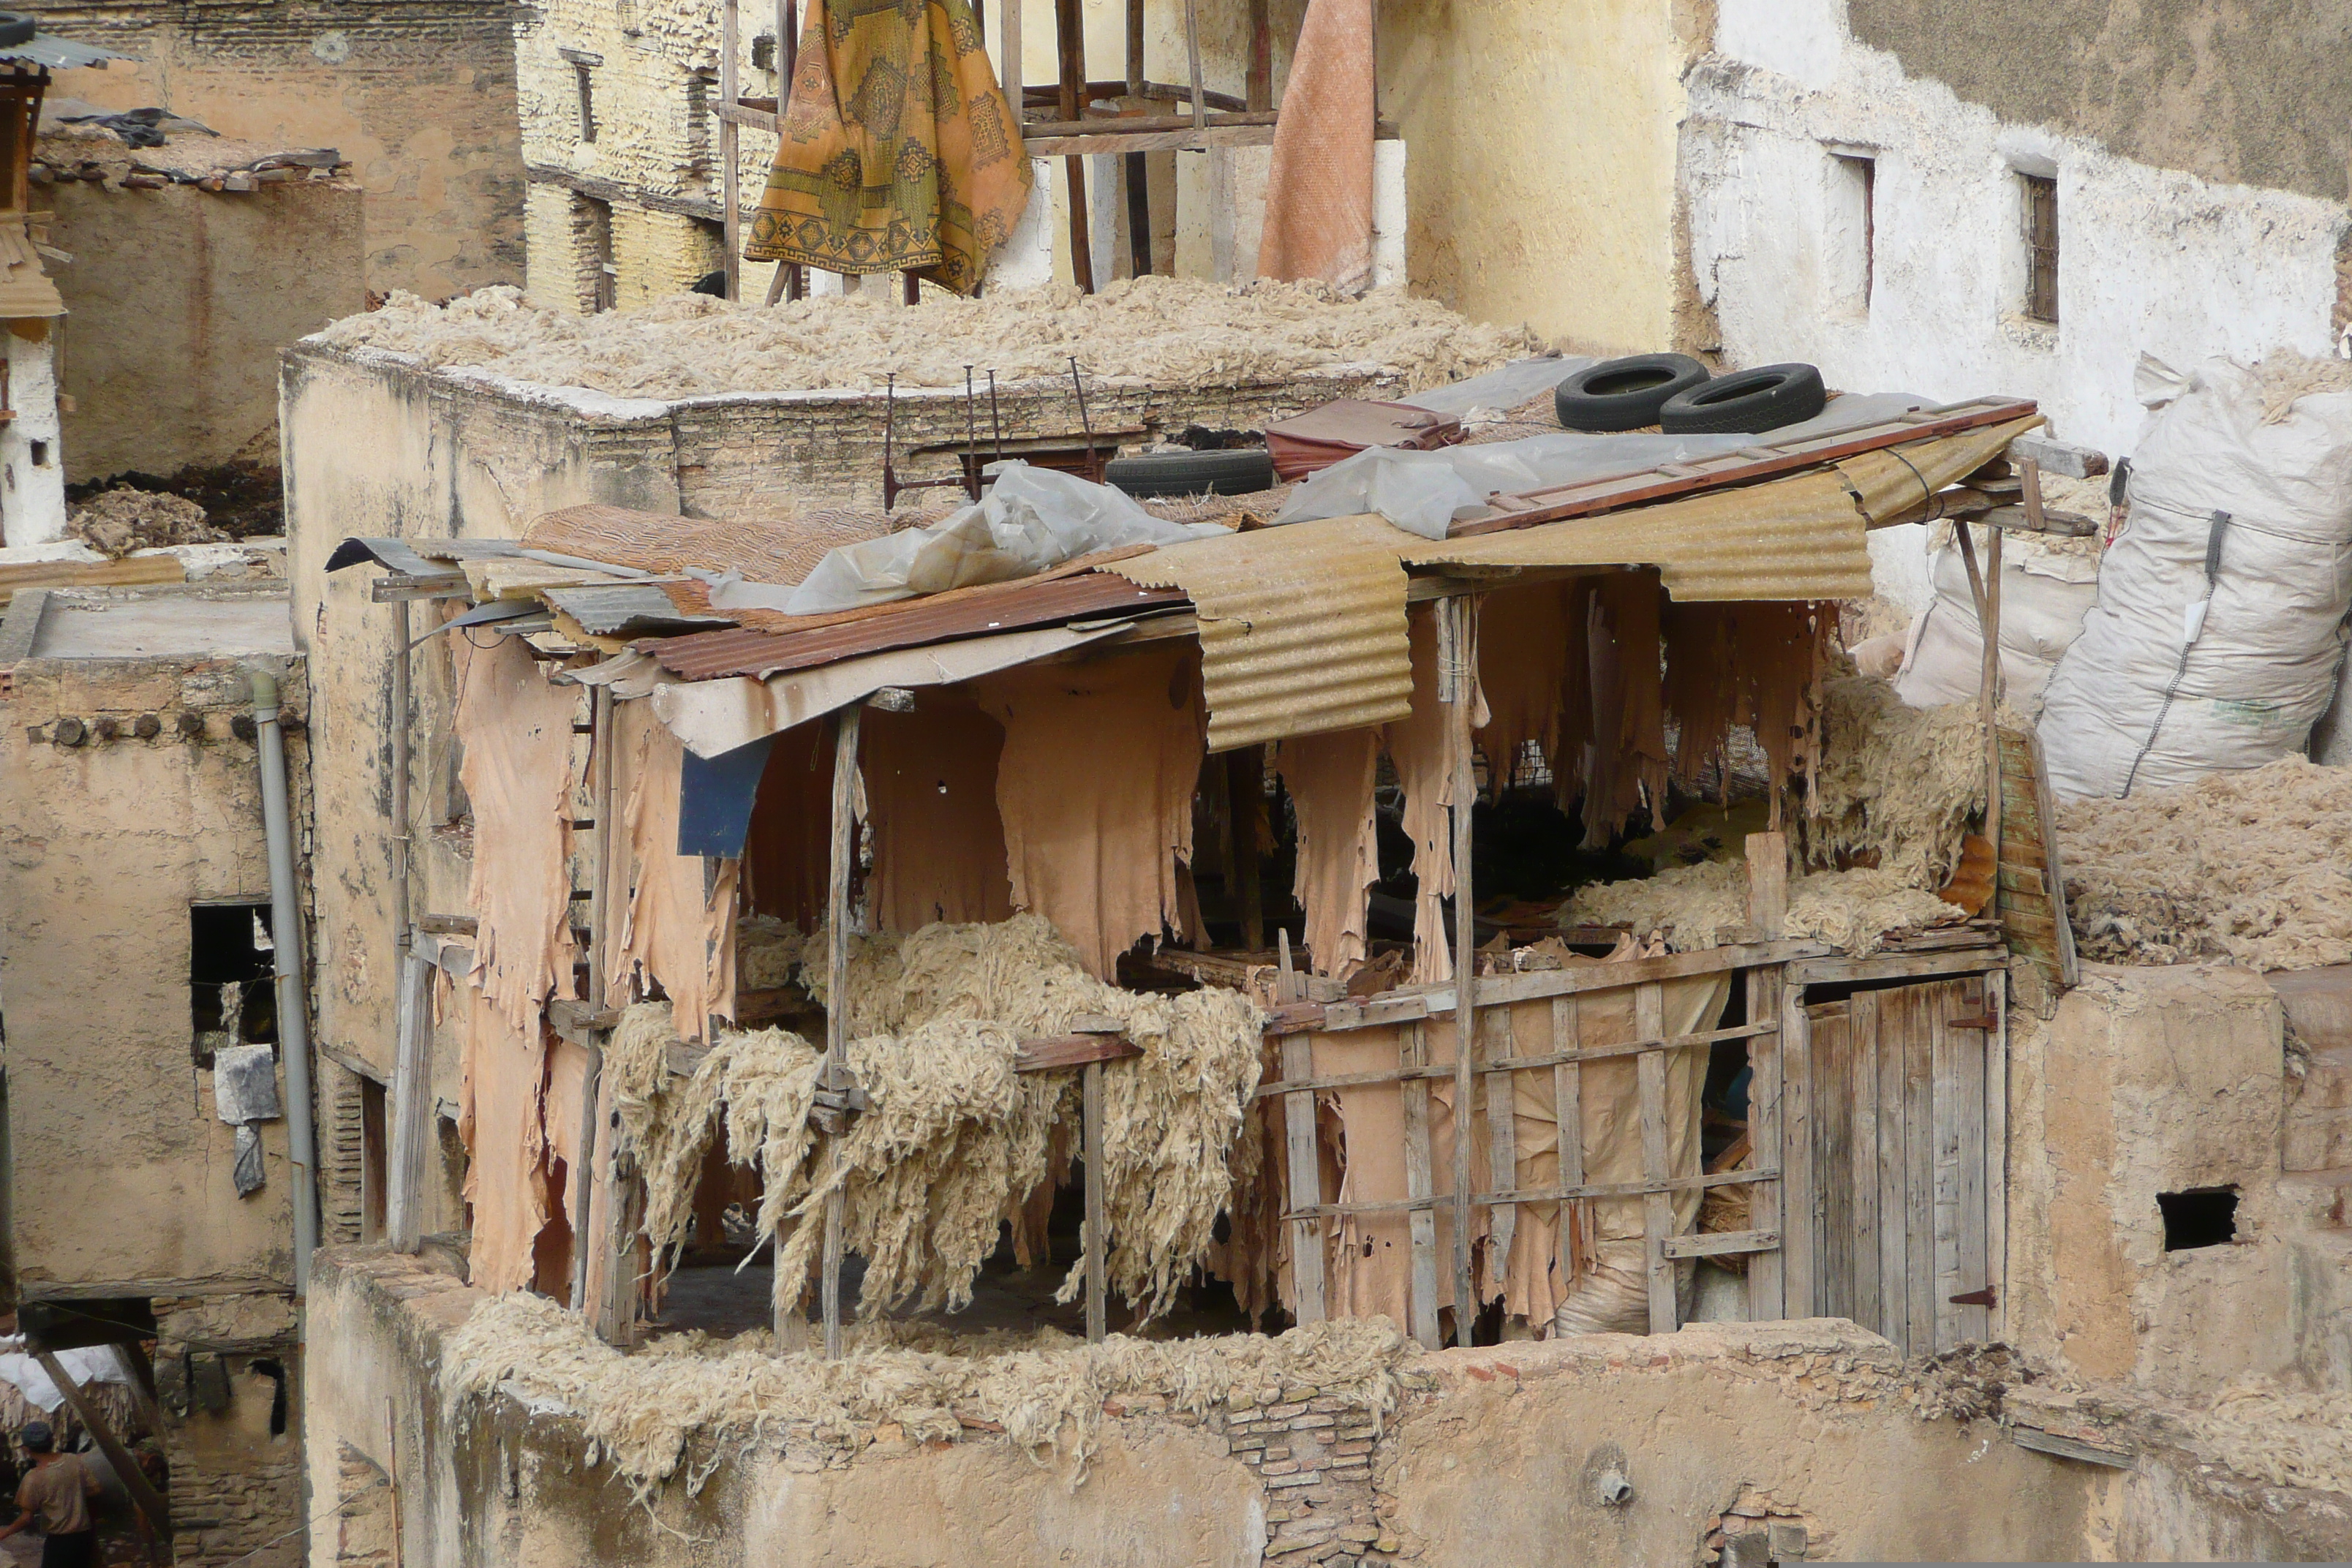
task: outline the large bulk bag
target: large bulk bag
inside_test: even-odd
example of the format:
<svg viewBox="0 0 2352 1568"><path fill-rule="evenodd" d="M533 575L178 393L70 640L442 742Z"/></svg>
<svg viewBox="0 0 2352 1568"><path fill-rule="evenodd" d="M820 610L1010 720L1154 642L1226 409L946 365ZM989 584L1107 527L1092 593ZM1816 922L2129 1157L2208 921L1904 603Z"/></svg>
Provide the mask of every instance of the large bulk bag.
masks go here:
<svg viewBox="0 0 2352 1568"><path fill-rule="evenodd" d="M2097 601L2049 681L2039 728L2053 788L2062 796L2110 796L2183 786L2210 773L2251 769L2302 748L2334 694L2352 598L2352 367L2282 354L2256 369L2216 358L2186 377L2143 355L2135 386L2153 414L2132 460L2129 522L2102 560Z"/></svg>
<svg viewBox="0 0 2352 1568"><path fill-rule="evenodd" d="M2010 553L2003 560L1999 608L1999 634L2004 700L2031 718L2041 710L2046 685L2056 664L2075 639L2098 593L2096 563L2082 557L2057 556L2028 562ZM1936 553L1930 570L1936 595L1910 628L1901 667L1893 679L1896 693L1908 707L1923 708L1979 700L1981 691L1982 635L1963 560L1956 547L1948 545Z"/></svg>

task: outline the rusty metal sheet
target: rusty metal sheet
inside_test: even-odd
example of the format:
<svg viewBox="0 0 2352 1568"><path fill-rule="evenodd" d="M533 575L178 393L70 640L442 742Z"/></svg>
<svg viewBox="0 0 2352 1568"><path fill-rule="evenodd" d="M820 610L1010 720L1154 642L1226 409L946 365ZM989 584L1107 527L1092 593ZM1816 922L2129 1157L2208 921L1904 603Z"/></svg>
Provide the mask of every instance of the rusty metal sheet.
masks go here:
<svg viewBox="0 0 2352 1568"><path fill-rule="evenodd" d="M1207 749L1218 752L1276 739L1380 723L1409 715L1412 681L1405 618L1406 577L1399 553L1414 538L1379 517L1351 517L1297 523L1183 543L1112 565L1108 569L1150 587L1181 587L1196 606L1203 655L1203 689L1210 712Z"/></svg>
<svg viewBox="0 0 2352 1568"><path fill-rule="evenodd" d="M765 677L867 654L1026 627L1179 607L1186 602L1183 593L1146 587L1105 573L1088 572L1066 577L1011 583L882 606L854 619L804 630L776 632L740 628L698 633L637 645L667 669L689 681L738 676Z"/></svg>

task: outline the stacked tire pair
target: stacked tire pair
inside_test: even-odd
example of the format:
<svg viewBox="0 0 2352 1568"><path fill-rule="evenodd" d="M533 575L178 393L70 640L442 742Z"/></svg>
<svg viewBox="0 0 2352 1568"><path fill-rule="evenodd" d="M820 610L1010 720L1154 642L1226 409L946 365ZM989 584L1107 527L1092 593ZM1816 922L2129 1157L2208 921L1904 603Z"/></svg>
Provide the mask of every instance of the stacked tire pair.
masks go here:
<svg viewBox="0 0 2352 1568"><path fill-rule="evenodd" d="M1714 377L1698 360L1677 354L1651 354L1602 362L1564 380L1555 390L1555 408L1563 428L1596 433L1631 430L1654 425L1668 434L1758 433L1801 422L1821 414L1827 398L1818 369L1809 364L1789 363Z"/></svg>

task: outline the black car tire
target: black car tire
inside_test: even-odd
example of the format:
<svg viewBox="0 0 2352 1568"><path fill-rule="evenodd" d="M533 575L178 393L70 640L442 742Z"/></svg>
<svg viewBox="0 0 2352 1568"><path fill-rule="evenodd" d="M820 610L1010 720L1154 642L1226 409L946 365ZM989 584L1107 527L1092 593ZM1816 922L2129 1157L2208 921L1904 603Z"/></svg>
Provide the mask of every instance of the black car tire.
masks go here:
<svg viewBox="0 0 2352 1568"><path fill-rule="evenodd" d="M1826 402L1825 385L1816 366L1794 362L1734 373L1668 399L1660 410L1661 429L1669 434L1759 433L1808 420L1822 413Z"/></svg>
<svg viewBox="0 0 2352 1568"><path fill-rule="evenodd" d="M1152 453L1111 459L1105 467L1105 482L1131 496L1147 497L1247 494L1272 489L1276 481L1270 452L1261 447Z"/></svg>
<svg viewBox="0 0 2352 1568"><path fill-rule="evenodd" d="M1682 354L1662 353L1619 358L1593 365L1565 379L1554 390L1555 409L1563 428L1590 432L1613 432L1639 428L1657 422L1660 408L1668 399L1706 384L1710 374L1701 362Z"/></svg>
<svg viewBox="0 0 2352 1568"><path fill-rule="evenodd" d="M0 47L13 47L30 42L37 31L37 22L34 18L19 14L0 12Z"/></svg>

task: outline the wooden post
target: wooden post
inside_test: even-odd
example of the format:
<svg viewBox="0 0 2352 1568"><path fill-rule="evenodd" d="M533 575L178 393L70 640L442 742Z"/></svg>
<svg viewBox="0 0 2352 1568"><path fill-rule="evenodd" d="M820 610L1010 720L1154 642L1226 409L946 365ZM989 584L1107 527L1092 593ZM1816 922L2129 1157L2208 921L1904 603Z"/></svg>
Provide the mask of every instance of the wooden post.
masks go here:
<svg viewBox="0 0 2352 1568"><path fill-rule="evenodd" d="M1514 1072L1507 1068L1484 1074L1489 1147L1489 1175L1494 1192L1504 1193L1517 1190L1517 1127ZM1488 1285L1497 1294L1502 1292L1515 1236L1518 1207L1513 1204L1496 1204L1490 1215ZM1516 1054L1513 1009L1506 1005L1491 1014L1493 1032L1499 1036L1499 1048L1486 1055L1486 1064L1506 1063Z"/></svg>
<svg viewBox="0 0 2352 1568"><path fill-rule="evenodd" d="M1250 47L1246 82L1246 105L1250 111L1264 112L1274 109L1272 87L1273 61L1269 0L1248 0L1247 11Z"/></svg>
<svg viewBox="0 0 2352 1568"><path fill-rule="evenodd" d="M1476 965L1472 829L1475 786L1471 723L1475 679L1474 649L1474 602L1467 595L1445 600L1441 620L1444 696L1449 706L1452 795L1452 854L1455 889L1454 927L1455 1037L1454 1124L1454 1269L1456 1306L1454 1343L1465 1347L1472 1342L1471 1328L1478 1310L1471 1264L1472 1106L1476 1023L1474 994Z"/></svg>
<svg viewBox="0 0 2352 1568"><path fill-rule="evenodd" d="M595 687L592 702L590 776L591 811L596 844L590 904L588 1000L592 1012L602 1012L606 1001L606 945L610 935L612 846L614 841L614 704L609 685ZM602 1064L602 1049L587 1045L572 1192L574 1246L572 1302L584 1315L588 1310L587 1289L596 1173L598 1105Z"/></svg>
<svg viewBox="0 0 2352 1568"><path fill-rule="evenodd" d="M1000 87L1006 98L1016 126L1024 121L1023 0L1000 0L1000 42L997 63Z"/></svg>
<svg viewBox="0 0 2352 1568"><path fill-rule="evenodd" d="M1749 1163L1757 1169L1778 1168L1785 1173L1779 1179L1761 1180L1749 1186L1749 1230L1759 1233L1780 1231L1786 1164L1781 1152L1781 1084L1782 1038L1777 1031L1773 1034L1751 1036L1748 1041L1750 1073L1748 1095ZM1748 1270L1748 1319L1753 1321L1776 1321L1783 1317L1783 1252L1777 1247L1749 1256ZM1746 972L1746 1022L1756 1025L1780 1022L1782 967L1764 965ZM1755 845L1750 837L1751 865Z"/></svg>
<svg viewBox="0 0 2352 1568"><path fill-rule="evenodd" d="M733 118L740 100L737 55L739 22L737 0L721 0L720 99L727 110L719 124L719 149L721 164L723 269L727 300L740 300L740 203L739 157L740 129Z"/></svg>
<svg viewBox="0 0 2352 1568"><path fill-rule="evenodd" d="M1822 1311L1822 1295L1817 1290L1821 1193L1817 1191L1811 1020L1804 1005L1805 986L1789 981L1784 970L1780 989L1780 1027L1777 1039L1780 1086L1780 1139L1776 1156L1783 1174L1780 1185L1782 1316L1792 1319L1810 1318Z"/></svg>
<svg viewBox="0 0 2352 1568"><path fill-rule="evenodd" d="M1758 930L1761 940L1778 940L1788 913L1788 843L1784 833L1769 832L1747 836L1745 848L1748 882L1748 923Z"/></svg>
<svg viewBox="0 0 2352 1568"><path fill-rule="evenodd" d="M431 1028L430 982L432 968L412 933L403 944L397 1008L397 1026L387 1164L386 1231L391 1246L399 1252L415 1253L420 1247L433 1108L430 1063Z"/></svg>
<svg viewBox="0 0 2352 1568"><path fill-rule="evenodd" d="M1433 1210L1424 1205L1408 1211L1410 1285L1409 1308L1410 1331L1424 1349L1440 1349L1442 1338L1437 1304L1437 1264ZM1429 1124L1430 1079L1416 1076L1401 1082L1406 1190L1409 1199L1424 1200L1434 1193ZM1402 1065L1408 1069L1425 1068L1429 1058L1424 1025L1415 1020L1400 1026Z"/></svg>
<svg viewBox="0 0 2352 1568"><path fill-rule="evenodd" d="M127 1448L115 1436L97 1406L68 1373L53 1352L37 1348L31 1352L83 1423L158 1534L167 1539L173 1533L168 1501L154 1488Z"/></svg>
<svg viewBox="0 0 2352 1568"><path fill-rule="evenodd" d="M854 704L837 711L835 720L835 750L831 805L831 847L827 904L827 969L826 1047L823 1082L825 1088L837 1093L847 1088L845 1062L849 952L849 894L856 847L855 802L862 708ZM837 1184L825 1203L821 1298L826 1358L838 1360L842 1353L841 1283L846 1198ZM842 1157L838 1126L828 1140L828 1162L836 1173ZM782 1300L787 1288L779 1277L776 1298Z"/></svg>
<svg viewBox="0 0 2352 1568"><path fill-rule="evenodd" d="M1288 1205L1292 1210L1310 1208L1322 1203L1315 1099L1312 1090L1300 1090L1284 1095ZM1297 1298L1297 1321L1301 1326L1320 1321L1327 1316L1326 1263L1321 1220L1307 1216L1295 1222L1293 1269ZM1302 1082L1314 1077L1311 1037L1304 1032L1281 1037L1282 1072L1286 1079ZM1279 956L1278 1001L1298 1000L1305 990L1293 966L1286 927L1276 931Z"/></svg>
<svg viewBox="0 0 2352 1568"><path fill-rule="evenodd" d="M1581 1062L1570 1060L1553 1068L1558 1185L1563 1189L1582 1185L1585 1178L1581 1132ZM1549 1051L1553 1054L1582 1049L1578 1000L1573 994L1552 998ZM1573 1217L1579 1200L1562 1198L1559 1204L1555 1266L1563 1287L1575 1277L1576 1268L1572 1237Z"/></svg>
<svg viewBox="0 0 2352 1568"><path fill-rule="evenodd" d="M1192 116L1195 132L1203 128L1205 123L1204 83L1200 40L1196 0L1185 0L1185 23Z"/></svg>
<svg viewBox="0 0 2352 1568"><path fill-rule="evenodd" d="M1148 276L1153 269L1151 242L1148 154L1131 152L1124 156L1131 277ZM1126 84L1130 110L1142 102L1145 86L1144 0L1126 0Z"/></svg>
<svg viewBox="0 0 2352 1568"><path fill-rule="evenodd" d="M775 110L780 138L796 71L799 26L797 0L776 0L775 13L777 32L778 89ZM784 296L794 301L807 297L805 268L799 263L779 263L770 289L769 303L775 303L777 280L782 284ZM1013 110L1017 121L1019 110L1016 97Z"/></svg>
<svg viewBox="0 0 2352 1568"><path fill-rule="evenodd" d="M1644 1236L1650 1333L1671 1333L1677 1328L1676 1263L1664 1254L1664 1244L1673 1230L1672 1197L1661 1189L1644 1193ZM1638 1107L1644 1183L1659 1184L1670 1179L1665 1123L1666 1052L1663 1049L1645 1049L1637 1056ZM1663 985L1654 982L1635 987L1633 1031L1637 1040L1653 1040L1664 1037Z"/></svg>
<svg viewBox="0 0 2352 1568"><path fill-rule="evenodd" d="M1984 835L1998 868L2001 801L1997 712L1999 668L1999 616L1998 597L2000 530L1987 526L1987 568L1980 573L1968 521L1955 519L1953 526L1979 617L1981 647L1980 708L1987 758L1987 800Z"/></svg>
<svg viewBox="0 0 2352 1568"><path fill-rule="evenodd" d="M1087 95L1082 0L1055 0L1059 69L1058 115L1066 122L1082 119ZM1065 160L1069 209L1070 253L1074 280L1086 294L1095 292L1084 155L1071 154Z"/></svg>
<svg viewBox="0 0 2352 1568"><path fill-rule="evenodd" d="M1085 1167L1085 1214L1083 1245L1085 1274L1086 1334L1089 1343L1100 1342L1107 1334L1106 1224L1105 1209L1103 1063L1090 1061L1082 1069L1082 1157Z"/></svg>

